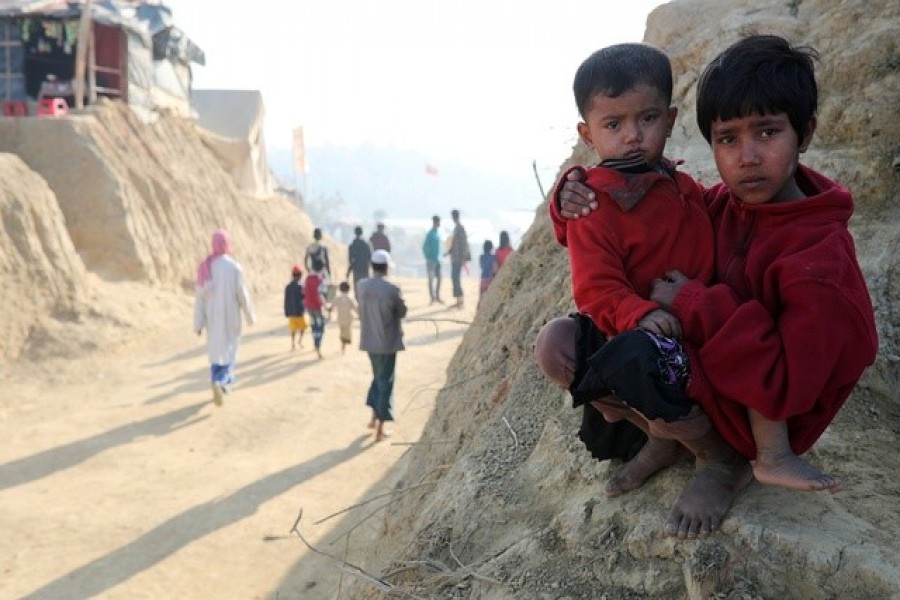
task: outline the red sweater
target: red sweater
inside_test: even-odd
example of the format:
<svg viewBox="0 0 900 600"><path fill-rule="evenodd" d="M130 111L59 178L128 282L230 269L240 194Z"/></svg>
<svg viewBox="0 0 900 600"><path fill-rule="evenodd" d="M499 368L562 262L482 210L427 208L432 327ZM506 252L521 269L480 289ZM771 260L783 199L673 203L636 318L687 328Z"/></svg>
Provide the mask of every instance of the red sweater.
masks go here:
<svg viewBox="0 0 900 600"><path fill-rule="evenodd" d="M323 279L317 273L311 273L307 276L304 288L304 305L308 310L321 311L323 307L323 301L319 290Z"/></svg>
<svg viewBox="0 0 900 600"><path fill-rule="evenodd" d="M701 186L685 173L676 172L676 180L657 172L629 175L608 168L596 167L585 171L587 178L586 183L596 194L599 207L588 215L575 220L562 218L556 201L550 202L550 214L557 240L569 249L574 300L579 311L588 314L600 330L609 336L634 328L642 317L659 307L658 303L648 300L655 278L662 278L667 270L678 269L690 277L705 281L711 281L714 261L712 229L703 202ZM558 181L565 182L565 174ZM558 188L552 197L558 197Z"/></svg>
<svg viewBox="0 0 900 600"><path fill-rule="evenodd" d="M715 235L716 284L708 286L696 279L687 283L674 301L674 312L682 321L692 372L687 395L698 401L726 440L747 458L754 458L757 453L745 410L749 406L770 419L787 421L793 450L799 455L809 449L828 426L857 383L864 369L873 363L877 352L877 337L872 304L847 225L854 206L849 190L802 165L797 171L798 184L809 197L791 202L745 206L721 182L704 193Z"/></svg>

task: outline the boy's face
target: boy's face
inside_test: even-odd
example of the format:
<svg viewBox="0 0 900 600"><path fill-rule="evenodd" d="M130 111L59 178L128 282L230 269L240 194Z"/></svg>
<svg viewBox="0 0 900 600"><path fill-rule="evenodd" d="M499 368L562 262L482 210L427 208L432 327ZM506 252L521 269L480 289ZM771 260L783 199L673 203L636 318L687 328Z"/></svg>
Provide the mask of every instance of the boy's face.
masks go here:
<svg viewBox="0 0 900 600"><path fill-rule="evenodd" d="M747 205L755 205L771 202L784 202L806 197L796 182L795 175L800 153L805 152L815 127L815 118L808 124L805 139L800 141L785 112L771 115L753 114L725 121L716 120L711 123L711 144L717 168L722 179L732 193Z"/></svg>
<svg viewBox="0 0 900 600"><path fill-rule="evenodd" d="M584 121L578 125L578 132L583 142L596 151L601 159L643 157L647 163L652 165L658 162L662 156L667 138L671 131L677 114L677 109L669 106L657 89L647 84L639 84L632 89L614 98L597 93L592 99Z"/></svg>

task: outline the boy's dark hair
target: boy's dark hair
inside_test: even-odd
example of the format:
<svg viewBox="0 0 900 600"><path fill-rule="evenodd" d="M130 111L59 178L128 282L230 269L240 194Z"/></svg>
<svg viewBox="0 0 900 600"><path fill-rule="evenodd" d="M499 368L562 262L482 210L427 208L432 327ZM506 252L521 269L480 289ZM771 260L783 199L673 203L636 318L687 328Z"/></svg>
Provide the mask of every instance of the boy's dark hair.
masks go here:
<svg viewBox="0 0 900 600"><path fill-rule="evenodd" d="M493 244L491 240L485 240L483 246L483 251L486 255L487 254L493 249Z"/></svg>
<svg viewBox="0 0 900 600"><path fill-rule="evenodd" d="M362 227L358 226L357 225L354 229L354 232L355 236L359 237L360 236L363 234L363 230Z"/></svg>
<svg viewBox="0 0 900 600"><path fill-rule="evenodd" d="M583 119L590 108L592 98L599 93L614 98L633 89L640 84L645 84L657 89L668 105L671 101L673 84L671 64L668 57L661 51L649 45L634 43L625 43L605 47L595 52L582 62L576 73L573 85L576 104Z"/></svg>
<svg viewBox="0 0 900 600"><path fill-rule="evenodd" d="M339 290L342 292L349 292L350 288L349 282L343 281L339 284Z"/></svg>
<svg viewBox="0 0 900 600"><path fill-rule="evenodd" d="M793 46L784 38L772 35L755 35L743 39L729 47L710 62L704 70L698 83L696 112L698 125L706 141L711 143L711 127L714 120L727 120L747 116L751 114L768 115L780 113L786 114L801 143L805 140L807 127L817 110L817 87L814 75L814 60L818 59L818 53L811 47Z"/></svg>

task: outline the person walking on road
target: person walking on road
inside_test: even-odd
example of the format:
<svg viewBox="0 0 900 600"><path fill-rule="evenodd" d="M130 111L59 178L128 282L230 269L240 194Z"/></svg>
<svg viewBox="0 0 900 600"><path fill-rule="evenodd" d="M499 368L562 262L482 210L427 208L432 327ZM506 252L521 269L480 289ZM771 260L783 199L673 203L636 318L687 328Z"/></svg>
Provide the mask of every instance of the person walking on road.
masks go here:
<svg viewBox="0 0 900 600"><path fill-rule="evenodd" d="M375 442L380 441L390 433L385 430L385 423L393 420L393 393L397 352L404 349L401 321L406 315L407 308L399 288L385 279L390 263L390 254L384 250L375 250L371 257L373 276L359 282L360 349L367 352L372 366L373 379L368 391L366 403L373 411L370 426L375 428Z"/></svg>
<svg viewBox="0 0 900 600"><path fill-rule="evenodd" d="M441 247L441 243L439 230L440 224L440 217L435 214L432 218L433 223L432 227L427 233L422 247L422 251L426 261L426 271L427 275L430 304L439 303L444 304L440 297L441 275L440 255Z"/></svg>
<svg viewBox="0 0 900 600"><path fill-rule="evenodd" d="M370 261L372 249L367 241L362 238L363 230L359 225L354 228L355 239L349 244L348 251L348 268L346 278L352 276L354 295L358 300L357 286L359 281L370 276Z"/></svg>
<svg viewBox="0 0 900 600"><path fill-rule="evenodd" d="M249 292L245 283L242 266L230 256L232 250L230 236L225 229L216 229L212 236L212 252L198 264L194 313L194 330L199 337L205 328L207 332L207 346L214 403L218 406L222 404L223 396L228 393L235 382L235 368L242 328L241 312L250 326L256 321Z"/></svg>
<svg viewBox="0 0 900 600"><path fill-rule="evenodd" d="M385 232L385 224L379 221L376 225L376 230L370 237L370 243L373 251L376 250L384 250L391 253L391 244L389 239Z"/></svg>
<svg viewBox="0 0 900 600"><path fill-rule="evenodd" d="M304 259L304 265L308 273L312 272L314 261L318 261L323 267L324 272L331 277L330 264L327 247L322 244L322 238L323 236L321 228L315 228L313 234L314 241L307 247Z"/></svg>
<svg viewBox="0 0 900 600"><path fill-rule="evenodd" d="M471 260L471 255L465 229L460 222L460 213L456 208L450 212L454 223L454 229L450 247L446 254L450 256L451 264L451 278L453 289L453 295L456 300L454 308L463 309L463 292L461 282L461 276L464 265Z"/></svg>

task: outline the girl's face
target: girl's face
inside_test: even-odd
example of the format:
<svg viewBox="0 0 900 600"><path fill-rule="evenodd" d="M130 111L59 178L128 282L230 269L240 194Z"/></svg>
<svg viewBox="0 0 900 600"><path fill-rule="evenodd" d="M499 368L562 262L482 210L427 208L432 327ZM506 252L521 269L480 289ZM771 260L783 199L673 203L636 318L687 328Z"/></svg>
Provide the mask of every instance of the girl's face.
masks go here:
<svg viewBox="0 0 900 600"><path fill-rule="evenodd" d="M578 125L578 132L583 142L594 149L601 159L642 157L648 164L653 165L659 161L663 154L667 137L671 132L678 110L669 106L656 88L646 84L639 84L632 89L616 97L597 94L592 98L590 107L585 116L585 121Z"/></svg>
<svg viewBox="0 0 900 600"><path fill-rule="evenodd" d="M711 124L711 144L715 160L720 176L731 192L747 205L755 205L771 202L784 202L806 197L796 182L795 173L799 160L799 154L805 152L815 127L815 119L811 120L804 140L800 141L785 112L772 115L762 115L754 114L725 121L717 120Z"/></svg>

